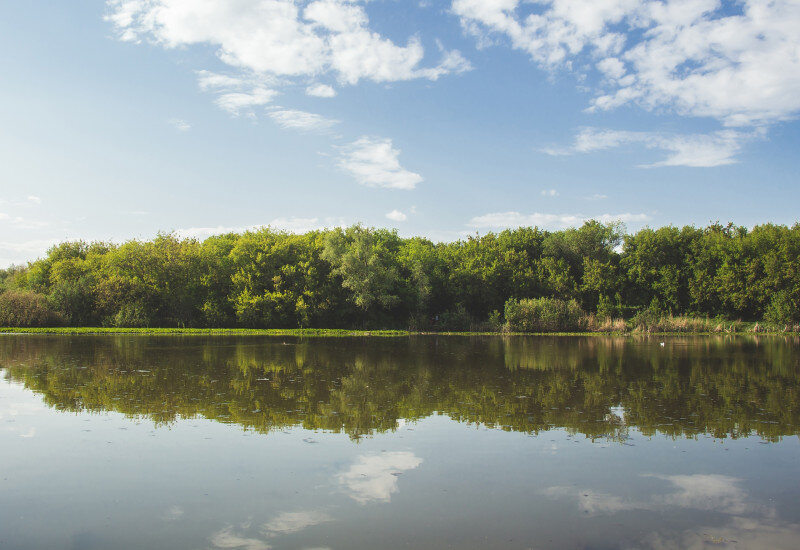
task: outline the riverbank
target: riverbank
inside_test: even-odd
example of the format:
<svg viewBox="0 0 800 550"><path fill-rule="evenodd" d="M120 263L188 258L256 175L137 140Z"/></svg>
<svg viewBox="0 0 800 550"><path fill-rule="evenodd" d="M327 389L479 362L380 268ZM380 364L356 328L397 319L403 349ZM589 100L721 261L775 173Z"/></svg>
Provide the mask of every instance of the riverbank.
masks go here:
<svg viewBox="0 0 800 550"><path fill-rule="evenodd" d="M116 334L170 335L286 336L291 337L401 337L425 335L458 336L624 336L651 335L720 335L733 334L788 335L800 333L797 327L772 327L757 323L746 323L738 321L731 323L688 323L662 324L649 330L638 327L615 330L602 330L546 332L476 331L425 331L391 330L305 329L257 329L235 328L141 328L101 327L0 327L0 334L62 334L67 335Z"/></svg>

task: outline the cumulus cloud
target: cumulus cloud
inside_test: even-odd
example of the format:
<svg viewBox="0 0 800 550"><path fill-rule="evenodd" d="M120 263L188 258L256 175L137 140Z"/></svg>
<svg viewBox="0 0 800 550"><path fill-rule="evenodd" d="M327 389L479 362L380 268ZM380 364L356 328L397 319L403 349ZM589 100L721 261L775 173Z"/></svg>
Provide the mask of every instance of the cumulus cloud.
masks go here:
<svg viewBox="0 0 800 550"><path fill-rule="evenodd" d="M684 166L693 167L714 167L736 163L736 157L745 143L765 136L762 130L747 132L728 129L706 134L663 134L651 132L639 132L592 128L583 128L576 136L572 145L565 148L543 148L542 152L555 156L585 153L619 147L628 144L639 144L649 149L661 150L669 154L665 159L651 164L640 165L644 167Z"/></svg>
<svg viewBox="0 0 800 550"><path fill-rule="evenodd" d="M642 223L651 220L649 215L641 213L604 214L592 216L588 216L581 214L554 214L540 213L524 214L514 211L509 212L491 213L471 218L470 226L477 228L501 229L508 228L534 226L547 229L561 229L579 226L589 220L595 220L604 223L622 222L627 223Z"/></svg>
<svg viewBox="0 0 800 550"><path fill-rule="evenodd" d="M397 222L402 222L407 220L407 215L399 210L395 209L385 215L387 219Z"/></svg>
<svg viewBox="0 0 800 550"><path fill-rule="evenodd" d="M526 52L534 62L547 69L593 66L602 78L589 109L606 110L630 103L636 103L646 108L669 108L682 115L713 117L728 126L758 126L794 118L800 109L800 4L795 0L740 0L732 10L732 3L715 0L539 0L532 2L517 0L453 0L452 9L468 32L480 38L483 43L498 37L508 40L513 48Z"/></svg>
<svg viewBox="0 0 800 550"><path fill-rule="evenodd" d="M323 132L328 130L340 122L338 120L327 118L321 115L300 110L286 109L277 109L268 112L268 116L283 129L293 129L308 132Z"/></svg>
<svg viewBox="0 0 800 550"><path fill-rule="evenodd" d="M404 472L416 468L422 463L422 459L409 452L388 452L377 455L368 455L359 457L356 463L352 465L348 471L339 474L338 479L352 498L361 504L365 504L372 501L389 502L392 494L398 491L398 476Z"/></svg>
<svg viewBox="0 0 800 550"><path fill-rule="evenodd" d="M41 204L42 201L40 197L33 195L29 195L26 200L30 203L38 205Z"/></svg>
<svg viewBox="0 0 800 550"><path fill-rule="evenodd" d="M228 0L107 0L108 12L106 18L115 28L121 40L137 42L146 39L167 48L204 44L216 47L219 59L231 67L254 74L272 75L291 79L301 77L308 78L330 73L342 84L354 85L361 80L388 82L418 79L435 80L443 75L462 72L471 69L469 62L456 50L441 51L441 61L433 66L424 63L425 52L419 38L411 37L404 46L370 30L370 23L362 2L357 0L252 0L248 2L232 2ZM330 95L330 90L316 87L315 91Z"/></svg>
<svg viewBox="0 0 800 550"><path fill-rule="evenodd" d="M329 98L337 96L336 91L333 87L323 84L314 84L306 88L306 94L313 97Z"/></svg>
<svg viewBox="0 0 800 550"><path fill-rule="evenodd" d="M379 138L363 137L347 146L339 148L340 154L338 161L339 167L349 173L361 184L367 186L411 190L424 180L419 174L404 169L399 162L400 150L394 148L392 140L387 138Z"/></svg>
<svg viewBox="0 0 800 550"><path fill-rule="evenodd" d="M278 93L274 90L258 87L245 92L232 92L224 93L218 96L215 102L220 108L235 116L246 113L250 116L254 115L251 108L265 105L271 102L273 97Z"/></svg>
<svg viewBox="0 0 800 550"><path fill-rule="evenodd" d="M554 189L547 189L541 191L541 195L545 197L555 197L559 195L558 191Z"/></svg>

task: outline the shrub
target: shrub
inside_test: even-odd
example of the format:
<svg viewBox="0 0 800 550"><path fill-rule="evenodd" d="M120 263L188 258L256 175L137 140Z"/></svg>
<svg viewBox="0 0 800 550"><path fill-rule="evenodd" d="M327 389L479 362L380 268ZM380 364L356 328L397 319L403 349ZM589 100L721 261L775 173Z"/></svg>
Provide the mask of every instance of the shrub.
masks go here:
<svg viewBox="0 0 800 550"><path fill-rule="evenodd" d="M505 303L505 317L508 330L512 332L559 332L584 330L586 326L586 315L575 300L566 301L553 298L542 298L517 300L512 298Z"/></svg>
<svg viewBox="0 0 800 550"><path fill-rule="evenodd" d="M439 315L439 319L435 323L436 329L443 331L468 331L472 329L473 325L473 320L462 304L458 305L454 311L447 311Z"/></svg>
<svg viewBox="0 0 800 550"><path fill-rule="evenodd" d="M792 303L787 293L784 291L774 294L765 312L764 320L775 325L787 325L791 324L798 319L798 312Z"/></svg>
<svg viewBox="0 0 800 550"><path fill-rule="evenodd" d="M27 327L39 327L60 325L62 320L59 315L51 309L45 296L29 291L8 290L0 294L0 326Z"/></svg>
<svg viewBox="0 0 800 550"><path fill-rule="evenodd" d="M106 324L115 327L149 327L151 324L151 320L148 315L145 306L138 302L128 304L124 304L118 312L107 320Z"/></svg>

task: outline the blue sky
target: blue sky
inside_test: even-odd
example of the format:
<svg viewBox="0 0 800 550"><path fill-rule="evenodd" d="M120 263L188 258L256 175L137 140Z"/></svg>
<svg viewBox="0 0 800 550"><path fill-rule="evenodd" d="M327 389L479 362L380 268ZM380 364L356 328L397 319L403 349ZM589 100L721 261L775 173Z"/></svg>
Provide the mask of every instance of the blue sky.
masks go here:
<svg viewBox="0 0 800 550"><path fill-rule="evenodd" d="M51 244L67 239L116 240L153 237L160 229L203 238L216 232L266 225L296 231L356 223L397 228L401 234L448 240L525 224L554 229L578 225L585 219L622 220L632 232L644 226L704 224L717 220L750 226L767 222L790 224L800 221L798 188L800 129L800 3L795 0L724 2L709 0L454 0L411 2L395 0L89 0L78 2L31 0L0 5L0 190L0 266L38 258Z"/></svg>

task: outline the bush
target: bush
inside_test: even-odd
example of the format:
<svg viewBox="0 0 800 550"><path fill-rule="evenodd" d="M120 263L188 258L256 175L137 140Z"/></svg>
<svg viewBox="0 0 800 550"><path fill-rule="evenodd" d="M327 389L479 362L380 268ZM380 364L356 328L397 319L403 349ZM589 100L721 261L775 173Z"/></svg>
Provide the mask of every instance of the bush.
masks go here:
<svg viewBox="0 0 800 550"><path fill-rule="evenodd" d="M120 310L114 315L107 319L106 324L115 327L149 327L151 324L151 320L148 315L145 306L138 302L128 304L124 304Z"/></svg>
<svg viewBox="0 0 800 550"><path fill-rule="evenodd" d="M50 308L47 298L43 295L28 291L7 290L0 295L0 326L19 327L38 327L53 326L61 324L62 318Z"/></svg>
<svg viewBox="0 0 800 550"><path fill-rule="evenodd" d="M772 298L765 312L764 319L767 322L776 325L788 325L798 320L798 311L793 305L787 293L783 291L775 294Z"/></svg>
<svg viewBox="0 0 800 550"><path fill-rule="evenodd" d="M512 332L563 332L584 330L586 326L586 315L575 300L566 301L553 298L542 298L517 300L512 298L505 303L505 316L507 329Z"/></svg>
<svg viewBox="0 0 800 550"><path fill-rule="evenodd" d="M447 311L439 315L439 319L435 323L437 330L444 331L449 331L460 332L472 330L473 324L473 320L462 304L458 305L454 311Z"/></svg>

